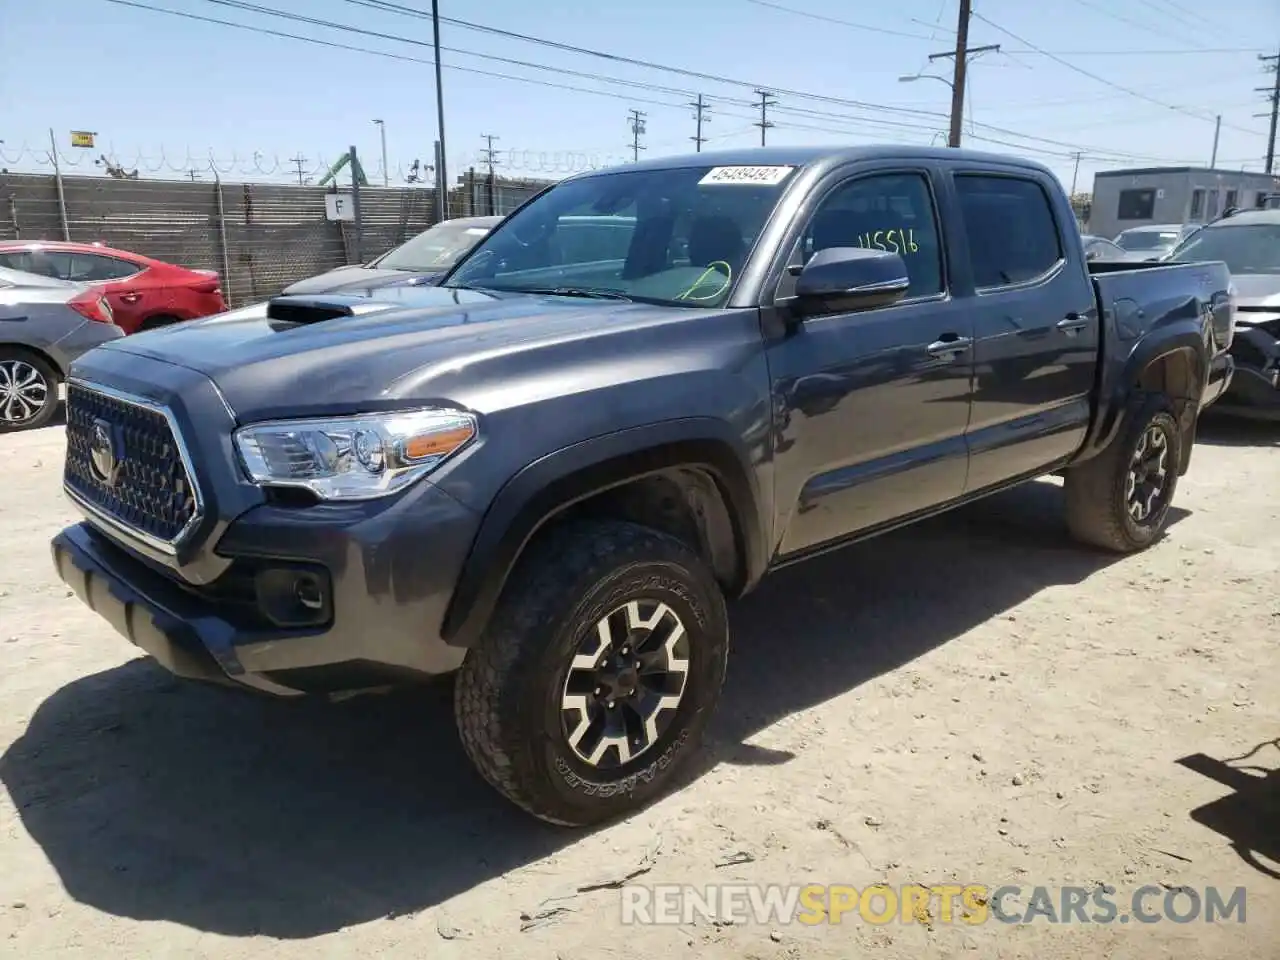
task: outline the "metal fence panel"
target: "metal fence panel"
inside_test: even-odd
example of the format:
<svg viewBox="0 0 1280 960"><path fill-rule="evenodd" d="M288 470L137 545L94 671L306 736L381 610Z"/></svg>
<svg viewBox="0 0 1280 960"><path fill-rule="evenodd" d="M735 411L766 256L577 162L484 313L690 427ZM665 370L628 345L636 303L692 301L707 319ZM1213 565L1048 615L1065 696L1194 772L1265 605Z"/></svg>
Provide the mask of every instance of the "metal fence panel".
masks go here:
<svg viewBox="0 0 1280 960"><path fill-rule="evenodd" d="M330 221L326 216L324 196L331 189L311 186L153 181L63 176L67 232L73 241L96 242L189 267L218 271L228 303L234 307L270 298L292 282L356 261L356 229L359 233L359 259L366 262L435 223L435 190L421 187L361 187L361 223ZM55 175L0 174L0 240L62 240L63 226ZM487 195L472 172L449 195L450 216L486 213ZM494 188L496 213L507 213L548 184L543 181L501 180Z"/></svg>

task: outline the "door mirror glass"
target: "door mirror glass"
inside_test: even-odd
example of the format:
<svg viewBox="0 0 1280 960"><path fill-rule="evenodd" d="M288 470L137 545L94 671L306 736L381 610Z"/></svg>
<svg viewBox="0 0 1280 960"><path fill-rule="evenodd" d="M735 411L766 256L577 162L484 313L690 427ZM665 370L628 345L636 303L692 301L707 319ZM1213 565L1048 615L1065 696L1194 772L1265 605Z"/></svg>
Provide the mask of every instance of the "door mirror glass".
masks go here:
<svg viewBox="0 0 1280 960"><path fill-rule="evenodd" d="M809 314L854 311L889 305L902 299L909 289L910 279L904 259L898 254L881 250L852 247L830 247L816 252L802 268L796 281L795 291L796 303L802 313Z"/></svg>

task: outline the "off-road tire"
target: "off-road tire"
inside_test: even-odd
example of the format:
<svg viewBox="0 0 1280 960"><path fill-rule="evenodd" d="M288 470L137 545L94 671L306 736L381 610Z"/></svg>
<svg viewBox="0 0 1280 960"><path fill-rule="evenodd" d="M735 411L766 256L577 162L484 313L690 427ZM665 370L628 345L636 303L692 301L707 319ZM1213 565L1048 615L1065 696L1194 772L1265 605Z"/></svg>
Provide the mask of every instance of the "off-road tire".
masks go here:
<svg viewBox="0 0 1280 960"><path fill-rule="evenodd" d="M679 539L631 522L605 521L567 523L532 544L511 575L490 623L465 660L455 685L455 715L464 749L483 777L512 802L540 819L563 826L584 826L610 820L641 808L665 790L682 764L694 753L719 697L727 666L728 624L724 595L704 562ZM560 722L561 697L568 669L582 636L612 611L636 598L666 603L681 619L689 638L689 668L682 698L665 732L651 748L615 771L584 769L563 734Z"/></svg>
<svg viewBox="0 0 1280 960"><path fill-rule="evenodd" d="M33 417L17 422L9 422L0 417L0 434L5 433L37 429L48 425L56 415L59 405L59 388L62 382L62 378L56 369L47 361L40 356L27 350L15 347L0 347L0 364L19 363L28 365L39 373L44 380L47 388L46 402Z"/></svg>
<svg viewBox="0 0 1280 960"><path fill-rule="evenodd" d="M1083 543L1113 552L1128 553L1142 550L1158 539L1164 531L1178 480L1178 466L1182 458L1182 438L1170 399L1162 394L1149 394L1138 400L1135 412L1123 432L1099 455L1065 471L1066 519L1072 536ZM1153 426L1161 431L1167 444L1168 475L1159 507L1141 523L1129 514L1126 493L1126 478L1139 442Z"/></svg>

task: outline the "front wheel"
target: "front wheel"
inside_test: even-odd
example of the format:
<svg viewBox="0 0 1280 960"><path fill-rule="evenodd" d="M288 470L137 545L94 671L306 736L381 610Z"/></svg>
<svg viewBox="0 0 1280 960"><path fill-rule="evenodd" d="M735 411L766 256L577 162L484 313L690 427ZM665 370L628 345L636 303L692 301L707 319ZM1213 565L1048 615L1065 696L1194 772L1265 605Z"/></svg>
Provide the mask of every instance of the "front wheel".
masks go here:
<svg viewBox="0 0 1280 960"><path fill-rule="evenodd" d="M54 416L58 405L58 389L60 378L49 363L40 357L22 350L0 347L0 433L39 428L48 424Z"/></svg>
<svg viewBox="0 0 1280 960"><path fill-rule="evenodd" d="M1169 398L1153 394L1142 403L1125 431L1102 454L1064 472L1068 527L1076 539L1097 547L1123 553L1141 550L1156 540L1164 530L1178 479L1178 467L1182 459L1182 437Z"/></svg>
<svg viewBox="0 0 1280 960"><path fill-rule="evenodd" d="M728 630L725 601L716 581L701 559L680 540L649 528L618 520L567 525L533 546L513 574L487 630L464 662L455 690L455 712L465 751L484 777L508 799L539 818L559 825L584 826L637 810L666 789L679 767L694 751L717 702L726 671Z"/></svg>

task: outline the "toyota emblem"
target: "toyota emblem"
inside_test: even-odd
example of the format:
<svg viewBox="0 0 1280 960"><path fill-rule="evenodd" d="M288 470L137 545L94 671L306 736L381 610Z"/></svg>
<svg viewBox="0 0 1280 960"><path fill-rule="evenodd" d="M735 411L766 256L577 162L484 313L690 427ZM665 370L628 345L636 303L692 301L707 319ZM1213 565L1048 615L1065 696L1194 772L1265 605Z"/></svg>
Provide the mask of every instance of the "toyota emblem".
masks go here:
<svg viewBox="0 0 1280 960"><path fill-rule="evenodd" d="M95 478L107 486L114 486L119 468L119 458L116 447L116 434L109 422L102 419L94 419L89 445L90 453L90 465Z"/></svg>

